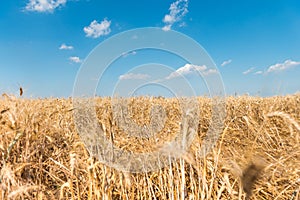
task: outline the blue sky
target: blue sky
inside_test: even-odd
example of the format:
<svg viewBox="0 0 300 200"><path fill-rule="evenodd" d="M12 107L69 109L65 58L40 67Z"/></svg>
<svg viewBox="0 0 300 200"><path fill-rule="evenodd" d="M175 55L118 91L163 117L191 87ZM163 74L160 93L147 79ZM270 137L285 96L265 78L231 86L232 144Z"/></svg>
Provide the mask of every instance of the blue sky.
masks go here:
<svg viewBox="0 0 300 200"><path fill-rule="evenodd" d="M264 0L239 1L235 0L221 1L212 0L208 1L198 0L138 0L127 1L121 0L103 1L95 0L19 0L1 2L0 13L0 93L9 93L18 94L18 90L21 85L27 97L68 97L72 95L73 87L76 76L82 64L92 50L100 43L114 35L131 29L147 27L158 27L165 31L174 30L185 34L201 44L214 61L217 66L224 83L227 95L248 93L252 95L268 96L273 95L291 94L300 90L300 0L280 0L276 1ZM167 53L144 50L122 55L101 81L97 95L110 95L110 91L121 81L140 80L150 78L145 71L135 72L129 71L138 65L149 62L161 62L191 80L195 79L192 69L183 60ZM206 69L196 66L204 73ZM158 64L152 69L160 69ZM204 88L200 95L208 91ZM152 60L153 56L160 60ZM153 88L148 90L159 91ZM201 88L206 85L201 83Z"/></svg>

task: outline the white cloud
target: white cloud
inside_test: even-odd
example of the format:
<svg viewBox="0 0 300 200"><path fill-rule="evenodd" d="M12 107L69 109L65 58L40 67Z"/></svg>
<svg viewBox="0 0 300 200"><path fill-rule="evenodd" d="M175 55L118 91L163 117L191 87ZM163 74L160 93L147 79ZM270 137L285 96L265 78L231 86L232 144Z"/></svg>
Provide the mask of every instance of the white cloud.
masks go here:
<svg viewBox="0 0 300 200"><path fill-rule="evenodd" d="M64 44L60 44L62 45L58 48L61 50L72 50L74 47L70 45L67 45L63 43Z"/></svg>
<svg viewBox="0 0 300 200"><path fill-rule="evenodd" d="M163 20L164 23L170 23L170 24L175 22L175 16L170 16L172 15L169 14L165 15L165 16Z"/></svg>
<svg viewBox="0 0 300 200"><path fill-rule="evenodd" d="M246 75L253 71L255 68L256 67L252 67L246 70L247 71L241 72L245 75Z"/></svg>
<svg viewBox="0 0 300 200"><path fill-rule="evenodd" d="M179 22L188 12L188 0L177 0L170 5L169 10L170 12L164 16L163 21L165 24L165 25L162 29L162 30L167 31L171 30L171 26L172 27L174 23Z"/></svg>
<svg viewBox="0 0 300 200"><path fill-rule="evenodd" d="M257 71L253 74L257 75L260 74L263 74L263 71L259 70L261 71Z"/></svg>
<svg viewBox="0 0 300 200"><path fill-rule="evenodd" d="M207 75L218 73L217 69L208 69L208 70L201 72L204 74L202 75L209 76Z"/></svg>
<svg viewBox="0 0 300 200"><path fill-rule="evenodd" d="M184 66L179 68L174 72L173 72L167 77L166 78L166 79L170 79L179 77L183 75L187 75L197 71L203 71L207 69L207 67L205 65L201 66L194 65L190 64L185 64Z"/></svg>
<svg viewBox="0 0 300 200"><path fill-rule="evenodd" d="M130 52L126 52L122 53L122 57L125 58L131 55L135 55L138 53L136 51L132 51Z"/></svg>
<svg viewBox="0 0 300 200"><path fill-rule="evenodd" d="M46 12L53 12L54 10L62 5L63 5L68 1L66 0L29 0L29 1L26 5L25 9L29 11Z"/></svg>
<svg viewBox="0 0 300 200"><path fill-rule="evenodd" d="M111 31L110 27L111 23L111 21L109 21L106 19L105 19L100 23L99 23L95 20L91 22L89 26L85 27L84 28L84 32L86 33L86 37L88 37L97 38L101 36L108 35Z"/></svg>
<svg viewBox="0 0 300 200"><path fill-rule="evenodd" d="M284 61L284 63L279 63L269 66L267 70L267 73L283 71L290 68L300 65L300 62L294 61L293 61L289 59L289 60Z"/></svg>
<svg viewBox="0 0 300 200"><path fill-rule="evenodd" d="M170 25L166 25L161 29L164 31L170 31L171 30L171 26L173 25L168 24Z"/></svg>
<svg viewBox="0 0 300 200"><path fill-rule="evenodd" d="M207 69L207 66L203 65L201 66L189 64L185 64L184 66L179 68L174 72L172 72L168 77L167 75L166 79L171 79L179 77L185 75L194 74L192 73L200 72L204 75L208 75L217 72L215 69Z"/></svg>
<svg viewBox="0 0 300 200"><path fill-rule="evenodd" d="M75 63L81 63L82 61L79 57L75 56L71 56L73 57L69 57L69 60Z"/></svg>
<svg viewBox="0 0 300 200"><path fill-rule="evenodd" d="M141 79L139 80L143 79L147 79L151 77L147 74L141 74L127 73L129 74L124 74L119 76L119 80L134 80Z"/></svg>
<svg viewBox="0 0 300 200"><path fill-rule="evenodd" d="M229 60L223 61L221 65L223 67L231 63L232 61L230 58Z"/></svg>

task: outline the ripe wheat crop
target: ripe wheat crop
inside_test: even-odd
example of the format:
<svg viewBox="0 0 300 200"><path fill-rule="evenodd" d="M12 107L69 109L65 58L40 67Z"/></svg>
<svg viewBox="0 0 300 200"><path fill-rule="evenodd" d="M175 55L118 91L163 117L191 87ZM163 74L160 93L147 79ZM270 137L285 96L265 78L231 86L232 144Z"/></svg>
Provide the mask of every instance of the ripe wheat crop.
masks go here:
<svg viewBox="0 0 300 200"><path fill-rule="evenodd" d="M300 95L294 95L264 98L246 96L226 98L226 117L224 123L224 128L216 145L204 158L199 156L199 151L211 121L211 112L210 99L205 97L198 97L199 109L199 122L198 131L188 151L181 158L158 171L143 173L127 173L116 170L100 162L90 155L76 131L73 119L74 108L71 99L25 99L4 94L0 99L0 199L279 199L296 200L300 198ZM130 116L139 126L147 126L151 121L149 113L151 105L158 103L164 108L166 119L160 131L153 137L143 139L128 136L125 131L119 128L114 121L110 98L97 98L96 105L97 116L108 138L113 138L113 144L124 150L135 152L153 151L155 147L171 139L180 127L180 108L176 99L141 97L129 99Z"/></svg>

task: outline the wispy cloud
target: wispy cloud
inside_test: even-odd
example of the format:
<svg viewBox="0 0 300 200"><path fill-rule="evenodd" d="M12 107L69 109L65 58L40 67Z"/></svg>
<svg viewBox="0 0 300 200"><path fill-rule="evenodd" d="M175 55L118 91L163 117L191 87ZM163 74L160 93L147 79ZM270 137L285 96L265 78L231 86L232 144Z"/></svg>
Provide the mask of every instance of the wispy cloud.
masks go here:
<svg viewBox="0 0 300 200"><path fill-rule="evenodd" d="M202 75L208 76L208 75L217 73L219 72L215 69L208 69L202 72L204 74Z"/></svg>
<svg viewBox="0 0 300 200"><path fill-rule="evenodd" d="M122 53L122 57L125 58L131 55L135 55L138 53L135 51L129 51L131 52L126 52Z"/></svg>
<svg viewBox="0 0 300 200"><path fill-rule="evenodd" d="M254 74L256 75L263 74L263 71L259 70L260 71L256 71Z"/></svg>
<svg viewBox="0 0 300 200"><path fill-rule="evenodd" d="M267 70L259 70L254 72L255 67L252 67L242 73L245 75L253 72L254 75L258 75L262 74L266 75L275 72L279 72L284 71L291 68L299 65L300 67L300 62L294 61L289 59L287 60L286 60L282 63L277 63L268 67L267 66Z"/></svg>
<svg viewBox="0 0 300 200"><path fill-rule="evenodd" d="M65 4L66 4L67 0L29 0L29 1L26 5L25 9L29 11L44 12L52 12L57 8Z"/></svg>
<svg viewBox="0 0 300 200"><path fill-rule="evenodd" d="M245 75L250 74L248 73L254 72L252 71L256 68L254 67L252 67L250 68L243 72L241 72Z"/></svg>
<svg viewBox="0 0 300 200"><path fill-rule="evenodd" d="M60 44L62 45L58 48L61 50L70 50L74 49L74 47L70 45L67 45L63 43L64 44Z"/></svg>
<svg viewBox="0 0 300 200"><path fill-rule="evenodd" d="M170 12L164 16L163 21L165 24L165 25L162 29L162 30L167 31L171 30L172 27L174 23L181 21L184 16L188 13L188 0L177 0L170 5L169 10Z"/></svg>
<svg viewBox="0 0 300 200"><path fill-rule="evenodd" d="M83 61L77 56L72 56L68 58L70 59L69 60L75 63L80 63Z"/></svg>
<svg viewBox="0 0 300 200"><path fill-rule="evenodd" d="M283 71L296 66L300 65L300 62L294 61L293 61L289 59L289 60L284 61L283 63L279 63L269 66L267 70L267 73L276 72L278 72Z"/></svg>
<svg viewBox="0 0 300 200"><path fill-rule="evenodd" d="M84 29L83 29L86 34L86 38L87 37L97 38L101 36L108 35L111 31L110 27L111 23L111 21L109 21L106 19L105 19L99 23L95 20L92 21L89 26L84 27Z"/></svg>
<svg viewBox="0 0 300 200"><path fill-rule="evenodd" d="M129 74L124 74L119 76L119 80L142 80L150 78L151 77L147 74L141 74L127 73Z"/></svg>
<svg viewBox="0 0 300 200"><path fill-rule="evenodd" d="M230 58L229 60L223 61L221 65L223 67L231 63L232 61Z"/></svg>
<svg viewBox="0 0 300 200"><path fill-rule="evenodd" d="M162 29L164 31L170 31L171 30L171 26L173 25L167 24L169 25L165 25Z"/></svg>
<svg viewBox="0 0 300 200"><path fill-rule="evenodd" d="M203 65L201 66L189 64L185 64L184 66L179 68L175 71L173 72L168 76L165 79L169 80L170 79L176 78L181 76L193 74L197 74L198 71L204 75L209 75L215 73L217 73L217 70L215 69L208 69L207 66Z"/></svg>

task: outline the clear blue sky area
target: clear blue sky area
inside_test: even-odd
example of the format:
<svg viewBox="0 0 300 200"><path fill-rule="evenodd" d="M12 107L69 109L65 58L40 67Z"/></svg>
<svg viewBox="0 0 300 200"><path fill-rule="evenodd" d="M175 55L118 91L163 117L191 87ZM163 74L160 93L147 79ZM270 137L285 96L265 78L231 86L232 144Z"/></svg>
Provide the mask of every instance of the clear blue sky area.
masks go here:
<svg viewBox="0 0 300 200"><path fill-rule="evenodd" d="M157 27L165 31L178 31L192 38L202 46L214 61L222 78L227 95L248 93L252 95L266 96L292 94L300 91L300 0L234 0L220 1L212 0L208 1L200 0L133 0L129 1L119 0L102 1L101 0L7 0L1 2L0 11L0 93L18 94L19 86L23 87L25 97L67 97L72 96L73 87L78 71L91 51L100 43L121 32L137 28L150 27ZM146 80L151 76L144 70L134 71L134 67L143 63L160 61L174 71L194 81L193 70L181 59L165 53L143 50L122 54L99 83L97 95L109 95L119 81ZM164 71L166 77L171 77L175 85L181 83L174 81L177 77ZM150 86L149 91L160 91L159 95L163 95L163 90L155 89ZM196 66L203 74L208 73L204 67ZM155 65L153 69L159 70L160 65ZM207 93L206 89L198 94ZM144 86L143 93L148 94ZM155 57L160 60L150 60ZM152 65L146 65L149 69ZM201 87L206 85L201 83Z"/></svg>

